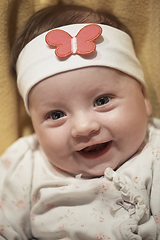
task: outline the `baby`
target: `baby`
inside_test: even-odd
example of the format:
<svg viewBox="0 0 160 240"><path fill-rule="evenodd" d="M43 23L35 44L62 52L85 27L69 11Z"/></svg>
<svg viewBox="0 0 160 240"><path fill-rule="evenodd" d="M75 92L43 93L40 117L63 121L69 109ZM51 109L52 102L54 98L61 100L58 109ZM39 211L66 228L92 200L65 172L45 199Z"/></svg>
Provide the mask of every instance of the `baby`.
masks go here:
<svg viewBox="0 0 160 240"><path fill-rule="evenodd" d="M160 177L159 173L160 169L160 132L148 119L152 112L150 103L146 95L145 84L142 68L135 54L132 41L128 31L117 19L109 14L95 12L88 8L72 6L55 7L50 6L34 14L23 29L13 48L13 67L17 73L17 83L19 91L22 96L27 111L31 118L36 134L19 139L1 156L0 171L0 239L17 240L35 239L46 240L62 239L67 240L122 240L136 239L153 240L160 239L160 189L159 185Z"/></svg>

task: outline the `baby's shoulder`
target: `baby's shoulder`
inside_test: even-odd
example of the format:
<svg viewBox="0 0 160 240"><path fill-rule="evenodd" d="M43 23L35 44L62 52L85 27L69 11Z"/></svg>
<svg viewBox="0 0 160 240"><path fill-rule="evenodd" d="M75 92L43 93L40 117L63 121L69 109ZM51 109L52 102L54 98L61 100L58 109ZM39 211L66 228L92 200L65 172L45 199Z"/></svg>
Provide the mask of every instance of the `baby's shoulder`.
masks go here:
<svg viewBox="0 0 160 240"><path fill-rule="evenodd" d="M20 138L11 145L3 154L0 159L0 164L9 169L10 165L15 164L15 165L21 162L22 161L29 159L31 160L32 158L33 153L39 148L39 144L37 138L38 137L34 134L32 134L32 135Z"/></svg>
<svg viewBox="0 0 160 240"><path fill-rule="evenodd" d="M32 134L28 136L22 137L18 139L6 150L4 154L8 152L12 152L16 151L21 152L25 151L29 149L32 149L33 150L37 148L39 144L37 138L36 134Z"/></svg>

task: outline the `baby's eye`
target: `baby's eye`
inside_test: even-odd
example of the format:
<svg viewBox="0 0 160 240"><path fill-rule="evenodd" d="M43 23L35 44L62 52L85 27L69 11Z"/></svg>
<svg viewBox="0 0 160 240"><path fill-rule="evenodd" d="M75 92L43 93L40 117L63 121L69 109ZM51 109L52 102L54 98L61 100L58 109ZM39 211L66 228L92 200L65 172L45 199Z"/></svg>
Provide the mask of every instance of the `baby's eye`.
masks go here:
<svg viewBox="0 0 160 240"><path fill-rule="evenodd" d="M49 115L49 119L50 118L54 120L57 120L65 116L65 113L61 111L53 111L55 112L51 112Z"/></svg>
<svg viewBox="0 0 160 240"><path fill-rule="evenodd" d="M95 102L95 106L101 106L107 104L111 99L111 97L107 96L102 96L98 98Z"/></svg>

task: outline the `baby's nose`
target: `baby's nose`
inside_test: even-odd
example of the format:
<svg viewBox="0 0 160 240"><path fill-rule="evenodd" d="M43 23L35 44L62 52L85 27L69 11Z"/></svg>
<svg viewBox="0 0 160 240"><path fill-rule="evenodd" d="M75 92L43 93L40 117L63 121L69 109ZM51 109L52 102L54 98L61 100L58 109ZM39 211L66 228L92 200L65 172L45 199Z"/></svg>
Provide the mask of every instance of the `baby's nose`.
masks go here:
<svg viewBox="0 0 160 240"><path fill-rule="evenodd" d="M87 117L79 116L79 118L77 119L75 119L74 125L73 125L71 133L73 137L89 136L91 134L96 132L100 130L100 124L97 120L92 117Z"/></svg>

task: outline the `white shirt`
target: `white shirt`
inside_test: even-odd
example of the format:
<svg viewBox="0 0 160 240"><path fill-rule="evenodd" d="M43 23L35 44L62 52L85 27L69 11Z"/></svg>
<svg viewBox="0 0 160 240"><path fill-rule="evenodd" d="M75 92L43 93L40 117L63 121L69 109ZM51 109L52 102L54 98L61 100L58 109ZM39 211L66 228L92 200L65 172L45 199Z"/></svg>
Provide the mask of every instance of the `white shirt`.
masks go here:
<svg viewBox="0 0 160 240"><path fill-rule="evenodd" d="M160 240L160 131L151 125L149 128L149 137L148 141L144 143L136 154L115 171L109 168L106 169L103 177L90 179L84 179L79 176L74 177L56 168L49 163L40 147L35 134L28 137L21 138L12 145L3 155L0 162L0 240L6 239L11 240L23 240L36 238L42 240L55 240L59 239L68 240L127 240L131 239L156 240Z"/></svg>

